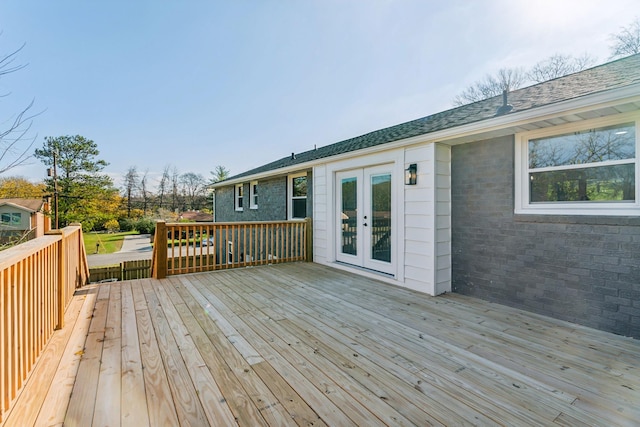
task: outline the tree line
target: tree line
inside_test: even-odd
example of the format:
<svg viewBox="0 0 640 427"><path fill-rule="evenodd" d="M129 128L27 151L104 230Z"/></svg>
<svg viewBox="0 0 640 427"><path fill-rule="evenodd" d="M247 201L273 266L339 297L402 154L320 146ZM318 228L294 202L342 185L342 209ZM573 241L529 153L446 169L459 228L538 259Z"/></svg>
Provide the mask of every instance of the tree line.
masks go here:
<svg viewBox="0 0 640 427"><path fill-rule="evenodd" d="M46 197L50 200L51 214L61 228L73 222L81 222L85 230L122 229L126 230L140 227L147 231L153 219L177 220L180 212L195 210L212 213L212 206L209 184L228 178L229 171L224 166L217 166L208 181L200 174L191 172L179 173L175 166L167 165L157 183L151 182L146 171L140 175L136 166L131 166L124 176L121 188L116 187L111 177L103 172L108 163L100 158L97 143L80 135L66 136L46 137L42 147L35 149L33 156L41 161L48 168L50 176L41 183L32 183L21 177L0 178L0 198L37 198Z"/></svg>

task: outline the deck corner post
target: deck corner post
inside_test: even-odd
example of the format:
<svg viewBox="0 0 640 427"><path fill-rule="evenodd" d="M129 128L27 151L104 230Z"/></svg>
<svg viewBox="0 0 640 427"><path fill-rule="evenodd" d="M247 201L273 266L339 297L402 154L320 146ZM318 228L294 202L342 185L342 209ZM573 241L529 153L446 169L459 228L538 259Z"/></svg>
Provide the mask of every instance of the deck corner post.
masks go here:
<svg viewBox="0 0 640 427"><path fill-rule="evenodd" d="M305 220L306 225L305 228L305 239L306 237L305 246L305 253L307 262L313 262L313 219L310 217L306 217Z"/></svg>
<svg viewBox="0 0 640 427"><path fill-rule="evenodd" d="M153 268L152 274L154 279L162 279L167 277L168 259L168 250L167 229L165 221L158 221L156 224L154 242L154 258L152 262Z"/></svg>

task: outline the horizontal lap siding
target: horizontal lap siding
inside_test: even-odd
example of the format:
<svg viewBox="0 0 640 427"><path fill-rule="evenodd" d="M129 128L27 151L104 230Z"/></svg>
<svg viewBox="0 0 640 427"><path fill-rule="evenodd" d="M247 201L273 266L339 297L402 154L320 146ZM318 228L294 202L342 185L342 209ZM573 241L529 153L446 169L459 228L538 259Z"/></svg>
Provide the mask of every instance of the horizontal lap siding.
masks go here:
<svg viewBox="0 0 640 427"><path fill-rule="evenodd" d="M313 229L313 251L314 261L321 263L327 262L328 250L328 241L327 237L328 233L327 224L330 223L328 216L328 190L327 186L329 185L325 165L314 167L313 174Z"/></svg>
<svg viewBox="0 0 640 427"><path fill-rule="evenodd" d="M498 139L452 147L452 239L453 263L452 282L454 291L470 295L616 333L640 338L640 218L538 215L514 215L514 141L512 136Z"/></svg>
<svg viewBox="0 0 640 427"><path fill-rule="evenodd" d="M417 184L413 186L404 185L404 224L405 228L404 257L404 286L413 289L431 294L435 292L434 277L435 273L434 244L435 226L434 209L435 181L433 172L434 166L435 151L433 145L425 145L417 147L405 149L405 167L412 163L417 163Z"/></svg>

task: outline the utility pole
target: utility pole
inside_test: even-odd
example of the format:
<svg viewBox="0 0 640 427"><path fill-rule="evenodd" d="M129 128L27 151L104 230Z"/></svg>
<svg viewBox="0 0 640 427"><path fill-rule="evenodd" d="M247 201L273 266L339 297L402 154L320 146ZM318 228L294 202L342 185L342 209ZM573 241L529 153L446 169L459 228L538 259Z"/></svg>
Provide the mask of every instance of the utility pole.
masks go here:
<svg viewBox="0 0 640 427"><path fill-rule="evenodd" d="M57 154L54 148L53 153L53 172L54 194L54 218L55 230L59 229L59 224L58 201L58 197L57 174Z"/></svg>
<svg viewBox="0 0 640 427"><path fill-rule="evenodd" d="M58 210L58 197L57 174L57 155L56 151L52 149L53 164L53 168L47 168L47 175L53 179L53 185L54 189L53 196L54 226L54 229L59 229Z"/></svg>

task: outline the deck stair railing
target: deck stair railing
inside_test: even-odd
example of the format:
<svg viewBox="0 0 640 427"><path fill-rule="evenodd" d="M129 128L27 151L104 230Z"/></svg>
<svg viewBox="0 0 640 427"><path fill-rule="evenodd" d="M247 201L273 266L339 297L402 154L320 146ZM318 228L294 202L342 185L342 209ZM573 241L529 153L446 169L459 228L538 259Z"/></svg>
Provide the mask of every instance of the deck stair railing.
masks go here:
<svg viewBox="0 0 640 427"><path fill-rule="evenodd" d="M170 275L182 274L240 267L298 261L308 261L312 260L311 239L311 219L303 220L256 222L166 223L161 221L156 223L152 260L152 277L157 278L164 278Z"/></svg>
<svg viewBox="0 0 640 427"><path fill-rule="evenodd" d="M88 283L89 271L80 224L73 224L60 230L52 230L45 235L0 252L0 424L19 394L35 364L55 330L63 327L64 315L76 289Z"/></svg>

